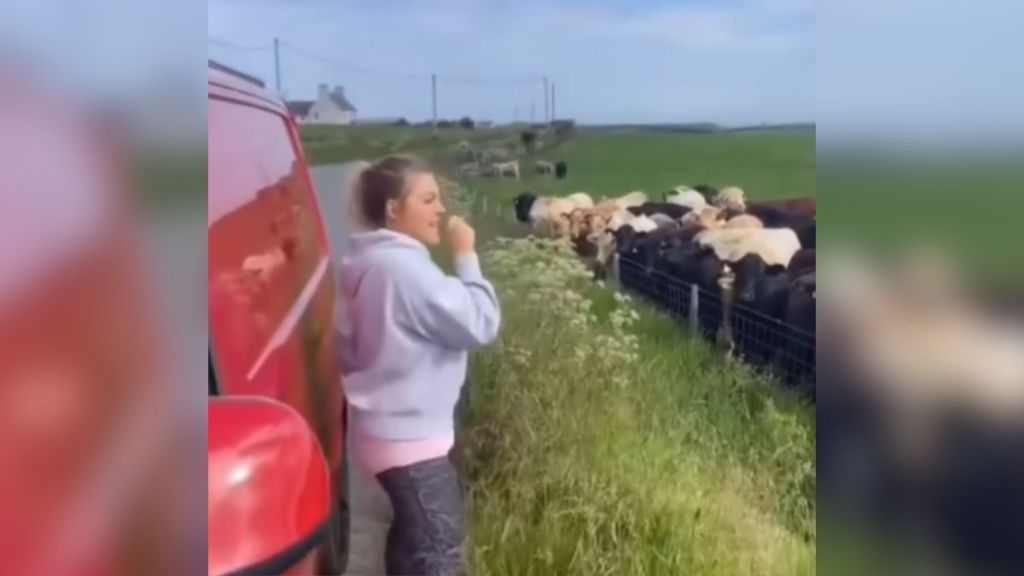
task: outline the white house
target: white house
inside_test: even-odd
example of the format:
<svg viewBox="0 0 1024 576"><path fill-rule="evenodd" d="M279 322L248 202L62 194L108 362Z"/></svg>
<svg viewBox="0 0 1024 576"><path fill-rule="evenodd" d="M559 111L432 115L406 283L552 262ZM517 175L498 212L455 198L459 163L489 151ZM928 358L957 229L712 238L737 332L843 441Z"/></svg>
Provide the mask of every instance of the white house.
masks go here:
<svg viewBox="0 0 1024 576"><path fill-rule="evenodd" d="M357 110L345 96L342 86L336 86L331 91L327 84L320 84L318 90L318 98L314 101L288 101L286 106L300 124L327 124L348 125L353 123L356 119Z"/></svg>

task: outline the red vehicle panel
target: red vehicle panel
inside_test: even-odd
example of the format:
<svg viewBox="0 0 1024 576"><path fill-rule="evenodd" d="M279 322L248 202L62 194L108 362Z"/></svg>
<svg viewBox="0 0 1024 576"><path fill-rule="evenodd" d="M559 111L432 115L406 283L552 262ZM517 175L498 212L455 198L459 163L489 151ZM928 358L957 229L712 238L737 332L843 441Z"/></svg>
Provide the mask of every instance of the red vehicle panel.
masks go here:
<svg viewBox="0 0 1024 576"><path fill-rule="evenodd" d="M262 573L279 573L288 568L311 560L326 530L330 500L330 478L318 441L302 417L296 412L268 399L238 397L211 399L208 410L209 487L208 500L208 574L223 574L244 568Z"/></svg>
<svg viewBox="0 0 1024 576"><path fill-rule="evenodd" d="M333 323L336 292L328 242L296 127L277 96L223 73L210 70L208 121L208 279L211 373L215 373L218 395L257 395L283 402L301 414L316 434L332 472L334 510L347 511L344 484L344 407L336 361ZM347 521L334 527L335 556L345 551Z"/></svg>
<svg viewBox="0 0 1024 576"><path fill-rule="evenodd" d="M4 574L159 575L173 572L172 563L181 559L176 520L183 504L166 485L178 482L174 445L162 365L164 345L137 221L123 179L124 161L114 139L58 91L0 69L0 150L0 171L4 176L0 214L0 551Z"/></svg>

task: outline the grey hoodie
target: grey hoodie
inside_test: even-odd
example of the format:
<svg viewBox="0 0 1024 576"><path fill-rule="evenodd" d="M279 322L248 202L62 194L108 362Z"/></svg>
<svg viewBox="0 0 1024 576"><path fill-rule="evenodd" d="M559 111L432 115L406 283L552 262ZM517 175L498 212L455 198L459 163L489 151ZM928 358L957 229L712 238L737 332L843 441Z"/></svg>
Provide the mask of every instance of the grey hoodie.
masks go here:
<svg viewBox="0 0 1024 576"><path fill-rule="evenodd" d="M343 388L350 407L350 425L362 433L389 440L416 440L446 435L453 431L454 408L466 375L467 351L495 341L500 323L499 303L493 287L482 275L476 254L464 255L456 260L457 277L446 276L433 262L425 245L403 234L383 229L351 235L349 252L340 265L341 298L336 323L338 329Z"/></svg>

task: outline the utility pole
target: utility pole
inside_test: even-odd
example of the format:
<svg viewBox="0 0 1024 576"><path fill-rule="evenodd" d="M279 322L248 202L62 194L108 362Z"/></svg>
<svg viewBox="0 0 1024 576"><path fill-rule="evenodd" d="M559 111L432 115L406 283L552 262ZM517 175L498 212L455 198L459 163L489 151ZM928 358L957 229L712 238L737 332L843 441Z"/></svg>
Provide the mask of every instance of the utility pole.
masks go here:
<svg viewBox="0 0 1024 576"><path fill-rule="evenodd" d="M431 74L432 92L432 127L434 136L438 135L437 134L437 95L436 74Z"/></svg>
<svg viewBox="0 0 1024 576"><path fill-rule="evenodd" d="M533 123L535 122L535 100L531 100L530 117L530 122Z"/></svg>
<svg viewBox="0 0 1024 576"><path fill-rule="evenodd" d="M281 93L280 61L279 54L279 39L275 36L274 41L275 72L275 77L276 89L279 94Z"/></svg>
<svg viewBox="0 0 1024 576"><path fill-rule="evenodd" d="M519 119L519 107L515 105L514 110L514 123L518 123Z"/></svg>
<svg viewBox="0 0 1024 576"><path fill-rule="evenodd" d="M548 82L548 78L543 76L544 92L545 114L545 122L550 121L550 116L549 112L550 110L549 105Z"/></svg>
<svg viewBox="0 0 1024 576"><path fill-rule="evenodd" d="M556 117L555 97L556 97L555 87L555 83L552 83L551 88L551 120L553 121Z"/></svg>

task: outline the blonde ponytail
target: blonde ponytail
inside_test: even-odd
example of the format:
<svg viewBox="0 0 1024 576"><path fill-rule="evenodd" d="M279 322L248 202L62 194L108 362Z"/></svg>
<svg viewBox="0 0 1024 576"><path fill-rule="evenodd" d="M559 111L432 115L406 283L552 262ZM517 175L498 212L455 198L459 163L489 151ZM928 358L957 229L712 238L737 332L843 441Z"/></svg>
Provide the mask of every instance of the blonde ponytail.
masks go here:
<svg viewBox="0 0 1024 576"><path fill-rule="evenodd" d="M367 220L363 199L365 194L363 188L363 175L373 166L368 161L360 161L353 164L347 176L345 187L347 198L346 206L348 229L349 234L369 231L376 228Z"/></svg>
<svg viewBox="0 0 1024 576"><path fill-rule="evenodd" d="M386 214L388 201L401 201L408 192L410 178L416 174L431 172L429 165L418 157L409 155L390 155L372 164L361 162L354 166L348 186L349 200L348 204L349 220L352 231L365 231L386 227Z"/></svg>

